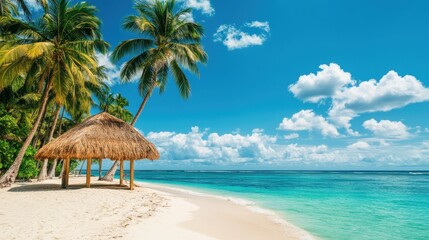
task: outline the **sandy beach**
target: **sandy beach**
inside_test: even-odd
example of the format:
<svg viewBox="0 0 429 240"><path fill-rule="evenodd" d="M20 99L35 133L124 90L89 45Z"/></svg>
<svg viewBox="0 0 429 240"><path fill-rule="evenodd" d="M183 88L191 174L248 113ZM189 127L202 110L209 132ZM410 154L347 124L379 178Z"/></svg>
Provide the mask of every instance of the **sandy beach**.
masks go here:
<svg viewBox="0 0 429 240"><path fill-rule="evenodd" d="M111 183L100 182L95 178L91 179L93 184L90 189L84 187L85 177L70 177L71 187L66 190L60 189L60 179L54 179L41 182L34 182L16 183L10 188L0 189L0 239L227 239L272 239L314 239L311 235L299 228L284 221L277 221L270 215L252 210L228 198L203 194L179 188L155 184L141 183L132 191L116 186Z"/></svg>

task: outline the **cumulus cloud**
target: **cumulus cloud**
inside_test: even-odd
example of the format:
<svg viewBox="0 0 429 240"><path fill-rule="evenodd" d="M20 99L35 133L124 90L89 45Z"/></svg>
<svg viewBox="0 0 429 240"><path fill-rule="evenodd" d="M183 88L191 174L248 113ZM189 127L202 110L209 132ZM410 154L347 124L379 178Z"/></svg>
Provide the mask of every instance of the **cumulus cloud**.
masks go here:
<svg viewBox="0 0 429 240"><path fill-rule="evenodd" d="M317 157L315 157L315 155L320 154L324 154L328 152L328 148L326 145L306 146L301 146L297 144L287 144L285 148L285 157L292 160L307 159L307 160L312 159L321 159Z"/></svg>
<svg viewBox="0 0 429 240"><path fill-rule="evenodd" d="M254 21L247 23L244 25L248 27L259 28L263 30L268 33L270 32L270 27L268 22L267 21L263 22L257 21Z"/></svg>
<svg viewBox="0 0 429 240"><path fill-rule="evenodd" d="M270 146L278 140L275 136L270 136L266 135L259 129L255 129L252 133L247 135L235 134L223 134L202 132L198 127L193 127L190 133L162 132L152 132L148 133L147 138L155 143L159 149L163 159L176 160L184 160L188 159L199 160L220 164L227 163L235 163L268 160L275 158L277 155L276 151Z"/></svg>
<svg viewBox="0 0 429 240"><path fill-rule="evenodd" d="M410 104L429 100L429 89L424 87L422 83L413 76L408 75L401 77L394 71L390 71L378 81L373 79L361 82L359 85L346 88L334 96L331 108L329 112L330 118L340 125L346 128L350 128L349 121L352 119L362 113L370 112L389 111L393 109L400 108Z"/></svg>
<svg viewBox="0 0 429 240"><path fill-rule="evenodd" d="M315 130L320 132L324 136L335 137L340 135L338 131L335 126L329 123L324 117L317 115L311 110L301 110L300 112L296 113L290 118L284 118L280 124L279 129L283 130L302 131L306 130L307 131L313 131Z"/></svg>
<svg viewBox="0 0 429 240"><path fill-rule="evenodd" d="M120 73L125 64L123 64L120 66L115 65L115 64L110 61L110 52L106 54L102 54L97 52L95 55L99 66L104 66L106 69L107 79L106 81L108 85L112 86L116 84L120 81ZM131 82L133 82L138 81L140 76L143 72L139 71L132 77Z"/></svg>
<svg viewBox="0 0 429 240"><path fill-rule="evenodd" d="M383 144L377 140L360 140L348 146L330 147L324 144L318 145L302 145L294 143L287 143L281 139L265 133L260 129L256 129L250 134L227 133L221 134L207 130L201 131L199 127L193 127L189 133L165 132L149 132L146 137L156 145L161 154L161 160L171 165L198 164L218 166L256 164L261 165L276 165L283 166L297 164L301 166L366 166L370 167L383 166L428 165L429 141L409 145ZM370 145L369 141L375 143Z"/></svg>
<svg viewBox="0 0 429 240"><path fill-rule="evenodd" d="M351 74L342 70L339 65L332 63L328 65L324 64L319 66L321 70L315 74L311 73L307 75L300 76L297 82L289 86L289 90L294 94L294 96L306 102L312 102L314 103L326 98L334 96L340 90L345 86L354 84L354 82L351 78Z"/></svg>
<svg viewBox="0 0 429 240"><path fill-rule="evenodd" d="M202 13L210 16L214 14L215 12L215 11L211 4L210 0L183 0L186 7L189 7L202 12Z"/></svg>
<svg viewBox="0 0 429 240"><path fill-rule="evenodd" d="M110 53L106 54L98 53L98 51L95 55L99 66L104 66L106 69L107 79L108 77L107 82L109 85L113 85L118 82L119 82L120 78L120 67L117 66L111 62L109 57L110 55Z"/></svg>
<svg viewBox="0 0 429 240"><path fill-rule="evenodd" d="M217 165L239 164L246 163L258 163L266 164L305 160L307 161L315 157L319 159L323 158L317 154L326 154L328 151L328 147L324 145L316 146L302 146L295 144L282 145L277 142L277 137L264 134L262 129L254 129L251 134L244 135L240 134L228 134L210 133L206 131L200 131L199 127L193 127L190 132L186 133L166 132L149 132L146 137L156 145L161 154L161 159L172 161L191 161L201 163Z"/></svg>
<svg viewBox="0 0 429 240"><path fill-rule="evenodd" d="M214 15L215 11L215 9L213 8L211 3L210 0L178 0L175 2L180 2L184 7L191 8L195 10L200 11L202 14L210 16ZM192 14L188 15L193 19ZM154 0L147 0L150 1L154 2ZM31 0L34 1L36 0Z"/></svg>
<svg viewBox="0 0 429 240"><path fill-rule="evenodd" d="M333 63L327 65L320 65L321 71L300 76L297 82L289 86L289 90L298 98L306 102L316 103L327 98L331 100L331 105L328 111L329 120L336 126L340 128L345 128L350 135L360 135L351 129L350 121L362 113L388 111L406 106L413 103L423 102L429 100L429 89L423 86L423 84L413 76L409 75L401 76L394 71L390 71L379 80L371 79L366 81L362 81L357 85L357 81L353 80L350 73L346 72L337 64Z"/></svg>
<svg viewBox="0 0 429 240"><path fill-rule="evenodd" d="M181 18L181 20L188 22L195 22L194 18L192 13L185 13L187 14L183 14Z"/></svg>
<svg viewBox="0 0 429 240"><path fill-rule="evenodd" d="M429 144L424 142L411 145L372 146L362 141L345 147L330 148L325 145L305 146L294 144L286 145L282 148L285 154L285 158L279 162L282 163L290 163L296 162L304 165L317 166L349 166L370 167L372 168L376 166L380 167L399 166L417 166L422 165L427 166L429 162L426 156L429 152Z"/></svg>
<svg viewBox="0 0 429 240"><path fill-rule="evenodd" d="M299 134L295 133L290 134L286 135L285 134L284 139L289 140L299 138Z"/></svg>
<svg viewBox="0 0 429 240"><path fill-rule="evenodd" d="M362 126L366 129L372 132L378 137L388 138L392 138L405 139L410 137L410 133L408 131L408 127L401 122L399 121L382 120L378 122L374 119L370 119L370 120L365 121Z"/></svg>
<svg viewBox="0 0 429 240"><path fill-rule="evenodd" d="M347 148L352 149L357 149L361 150L370 149L371 147L367 142L363 141L359 141L357 142L352 144L347 147Z"/></svg>
<svg viewBox="0 0 429 240"><path fill-rule="evenodd" d="M244 24L243 28L238 28L233 25L224 24L219 27L214 35L214 42L220 42L228 48L228 50L232 50L250 47L250 46L261 45L267 40L267 35L270 31L269 22L264 22L255 21ZM256 29L263 32L256 33L248 32Z"/></svg>

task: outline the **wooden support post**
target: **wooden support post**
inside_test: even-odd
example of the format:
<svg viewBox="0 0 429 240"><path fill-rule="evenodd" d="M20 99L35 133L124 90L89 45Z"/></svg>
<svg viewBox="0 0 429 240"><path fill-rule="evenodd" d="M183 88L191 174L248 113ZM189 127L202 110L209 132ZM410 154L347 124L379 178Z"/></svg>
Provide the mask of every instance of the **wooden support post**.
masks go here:
<svg viewBox="0 0 429 240"><path fill-rule="evenodd" d="M91 165L92 159L90 158L88 159L87 160L86 175L86 187L89 188L90 188L91 174Z"/></svg>
<svg viewBox="0 0 429 240"><path fill-rule="evenodd" d="M70 158L67 157L65 160L65 174L64 179L65 177L65 187L66 189L69 185L70 165Z"/></svg>
<svg viewBox="0 0 429 240"><path fill-rule="evenodd" d="M120 184L118 185L122 186L123 185L124 171L124 161L122 160L120 160Z"/></svg>
<svg viewBox="0 0 429 240"><path fill-rule="evenodd" d="M99 180L101 180L102 176L102 160L104 159L100 159L98 160L99 166Z"/></svg>
<svg viewBox="0 0 429 240"><path fill-rule="evenodd" d="M65 173L66 175L65 167L66 161L64 158L62 161L62 170L61 174L62 172L61 178L62 182L61 180L61 188L66 188L66 178Z"/></svg>
<svg viewBox="0 0 429 240"><path fill-rule="evenodd" d="M134 190L134 160L130 160L130 190Z"/></svg>

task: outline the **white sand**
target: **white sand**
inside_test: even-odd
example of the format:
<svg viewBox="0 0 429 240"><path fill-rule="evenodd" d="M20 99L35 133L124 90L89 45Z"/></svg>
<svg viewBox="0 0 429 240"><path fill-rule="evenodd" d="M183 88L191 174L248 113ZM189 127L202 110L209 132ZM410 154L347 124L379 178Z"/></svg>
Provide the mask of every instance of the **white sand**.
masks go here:
<svg viewBox="0 0 429 240"><path fill-rule="evenodd" d="M310 235L303 230L286 222L275 222L270 216L252 211L245 207L227 199L154 184L138 183L142 187L136 187L134 191L119 188L111 184L91 179L94 184L90 189L84 187L85 177L70 177L71 187L66 190L60 189L60 179L47 180L42 183L17 183L10 188L0 189L0 239L155 239L187 239L191 240L220 239L230 240L243 239L313 239Z"/></svg>

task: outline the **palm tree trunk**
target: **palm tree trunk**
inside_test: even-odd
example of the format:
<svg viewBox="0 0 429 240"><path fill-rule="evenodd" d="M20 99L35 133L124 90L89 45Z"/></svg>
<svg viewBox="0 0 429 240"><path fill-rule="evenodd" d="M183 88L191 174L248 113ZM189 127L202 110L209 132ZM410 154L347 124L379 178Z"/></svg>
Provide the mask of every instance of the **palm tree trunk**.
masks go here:
<svg viewBox="0 0 429 240"><path fill-rule="evenodd" d="M32 147L35 149L37 148L37 146L40 136L40 132L43 126L43 120L45 119L46 111L47 113L47 109L46 107L42 115L41 120L42 124L37 128L35 136L33 139L33 143Z"/></svg>
<svg viewBox="0 0 429 240"><path fill-rule="evenodd" d="M58 159L55 159L52 167L50 171L49 176L51 178L55 177L56 168L58 164ZM59 128L57 136L60 136L62 131L62 122L65 110L65 108L63 107L60 119L59 120ZM60 162L61 164L61 161ZM60 176L61 178L61 175Z"/></svg>
<svg viewBox="0 0 429 240"><path fill-rule="evenodd" d="M59 128L58 135L56 136L60 136L62 133L62 122L65 110L65 108L64 106L62 111L60 120L59 124Z"/></svg>
<svg viewBox="0 0 429 240"><path fill-rule="evenodd" d="M55 113L55 115L49 137L48 142L52 141L55 129L59 116L62 107L61 105L57 105L57 109ZM57 159L54 159L54 160L53 164L52 164L48 174L47 177L51 178L55 177L55 170L57 163Z"/></svg>
<svg viewBox="0 0 429 240"><path fill-rule="evenodd" d="M61 110L61 106L60 105L56 105L56 109L54 114L54 118L52 124L49 134L47 142L48 144L51 140L52 141L54 133L59 116ZM43 162L42 168L40 172L38 177L38 181L40 181L44 180L48 178L48 160L46 157ZM52 171L52 167L56 167L52 165L51 167L51 171L50 172ZM55 171L55 168L54 169Z"/></svg>
<svg viewBox="0 0 429 240"><path fill-rule="evenodd" d="M145 106L152 92L155 85L155 81L150 90L149 90L145 96L141 105L140 106L138 111L135 116L130 125L133 126L134 126L141 113ZM114 176L118 167L120 162L117 159L109 170L104 176L104 177L99 180L109 181L113 181Z"/></svg>
<svg viewBox="0 0 429 240"><path fill-rule="evenodd" d="M49 168L48 177L49 178L51 179L55 177L55 171L58 163L58 159L54 159L53 163L52 164L50 170Z"/></svg>
<svg viewBox="0 0 429 240"><path fill-rule="evenodd" d="M145 96L142 103L139 108L135 116L130 125L133 126L134 126L141 113L145 106L153 90L153 87L152 87Z"/></svg>
<svg viewBox="0 0 429 240"><path fill-rule="evenodd" d="M15 180L18 173L19 169L26 151L30 144L40 124L42 117L43 113L45 112L48 101L50 88L51 88L52 80L51 76L49 76L49 80L45 87L44 92L42 98L42 103L39 108L39 112L31 130L13 163L3 176L0 177L0 187L6 187L11 185Z"/></svg>
<svg viewBox="0 0 429 240"><path fill-rule="evenodd" d="M116 160L112 166L109 170L100 180L107 181L113 181L114 176L119 164L119 161Z"/></svg>
<svg viewBox="0 0 429 240"><path fill-rule="evenodd" d="M61 167L62 165L60 173L59 178L62 178L65 168L64 170L65 167L64 166L65 161L63 160L65 159L61 160Z"/></svg>
<svg viewBox="0 0 429 240"><path fill-rule="evenodd" d="M99 176L99 180L103 179L102 178L102 159L100 159L98 160L99 170L98 169Z"/></svg>
<svg viewBox="0 0 429 240"><path fill-rule="evenodd" d="M78 175L81 175L81 173L83 169L84 163L87 161L85 160L84 160L81 165ZM88 169L87 170L88 172Z"/></svg>

